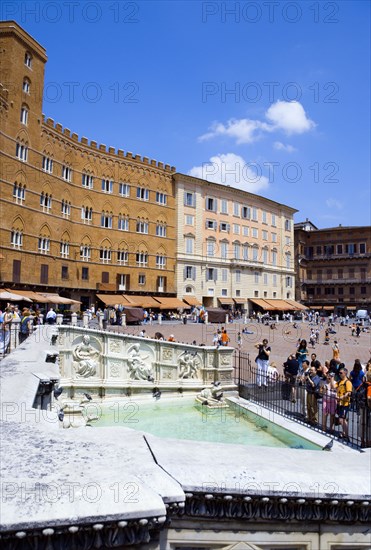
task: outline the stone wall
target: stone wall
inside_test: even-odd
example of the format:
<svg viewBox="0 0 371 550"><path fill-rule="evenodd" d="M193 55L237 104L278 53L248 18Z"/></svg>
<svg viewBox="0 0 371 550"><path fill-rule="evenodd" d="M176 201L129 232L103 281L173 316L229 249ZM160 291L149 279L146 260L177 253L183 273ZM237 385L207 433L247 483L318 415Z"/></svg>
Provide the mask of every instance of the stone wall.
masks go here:
<svg viewBox="0 0 371 550"><path fill-rule="evenodd" d="M59 330L58 343L61 384L70 398L81 397L81 393L88 390L95 397L124 396L148 391L156 387L163 391L198 391L206 386L211 386L213 382L220 381L225 390L236 390L233 380L233 348L220 348L188 345L102 331L89 330L78 327L60 326Z"/></svg>

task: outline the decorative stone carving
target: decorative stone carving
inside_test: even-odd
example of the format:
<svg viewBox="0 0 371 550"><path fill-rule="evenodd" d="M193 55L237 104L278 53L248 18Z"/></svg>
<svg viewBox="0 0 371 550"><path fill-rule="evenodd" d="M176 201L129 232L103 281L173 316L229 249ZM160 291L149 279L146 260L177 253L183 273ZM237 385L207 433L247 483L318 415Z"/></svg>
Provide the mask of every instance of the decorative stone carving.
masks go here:
<svg viewBox="0 0 371 550"><path fill-rule="evenodd" d="M173 358L173 349L171 348L163 348L162 352L162 356L163 360L172 360Z"/></svg>
<svg viewBox="0 0 371 550"><path fill-rule="evenodd" d="M193 355L189 351L185 351L178 359L179 374L179 378L182 379L198 378L198 372L201 363L200 359L197 354Z"/></svg>
<svg viewBox="0 0 371 550"><path fill-rule="evenodd" d="M231 356L227 355L222 354L221 357L221 365L225 366L226 365L230 365L230 357Z"/></svg>
<svg viewBox="0 0 371 550"><path fill-rule="evenodd" d="M110 376L115 378L120 377L120 369L121 363L118 361L110 361L109 365L110 369Z"/></svg>
<svg viewBox="0 0 371 550"><path fill-rule="evenodd" d="M162 368L161 373L162 371L162 378L165 379L171 380L174 379L173 370L174 369L168 368Z"/></svg>
<svg viewBox="0 0 371 550"><path fill-rule="evenodd" d="M152 365L145 362L148 359L149 355L145 355L141 354L140 349L140 344L135 342L128 350L128 358L127 358L129 374L133 380L149 380L153 379Z"/></svg>
<svg viewBox="0 0 371 550"><path fill-rule="evenodd" d="M120 353L121 349L122 349L120 340L113 339L109 341L109 348L111 352L116 353Z"/></svg>
<svg viewBox="0 0 371 550"><path fill-rule="evenodd" d="M94 347L90 343L90 335L84 335L81 342L73 348L73 366L75 370L77 377L82 378L86 378L96 376L99 367L100 359L100 352Z"/></svg>

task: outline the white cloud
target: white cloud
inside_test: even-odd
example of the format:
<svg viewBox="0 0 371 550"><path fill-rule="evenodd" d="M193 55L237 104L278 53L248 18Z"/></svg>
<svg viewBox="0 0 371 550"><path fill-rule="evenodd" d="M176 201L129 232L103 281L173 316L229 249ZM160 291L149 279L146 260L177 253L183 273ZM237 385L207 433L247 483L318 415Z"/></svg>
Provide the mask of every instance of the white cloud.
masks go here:
<svg viewBox="0 0 371 550"><path fill-rule="evenodd" d="M343 203L341 203L338 199L332 198L330 198L326 200L326 205L330 208L339 210L343 209Z"/></svg>
<svg viewBox="0 0 371 550"><path fill-rule="evenodd" d="M284 131L287 135L300 134L308 131L315 127L315 123L308 118L302 105L296 101L287 102L278 100L265 112L265 116L269 122L244 118L240 119L229 119L226 124L219 122L214 122L208 132L198 137L199 141L206 141L219 136L226 136L235 139L237 144L248 143L252 143L256 141L266 132L271 132L279 130ZM287 146L287 152L293 152L288 150L291 146Z"/></svg>
<svg viewBox="0 0 371 550"><path fill-rule="evenodd" d="M255 193L268 187L268 178L262 175L262 171L260 165L252 162L248 163L240 156L233 153L219 154L211 157L209 161L204 163L200 166L193 167L188 173L189 175L212 182L229 186L240 189L244 191Z"/></svg>
<svg viewBox="0 0 371 550"><path fill-rule="evenodd" d="M278 100L268 108L265 114L266 118L273 124L274 129L282 129L287 134L300 134L308 131L315 127L315 123L308 118L302 105L296 101L287 102Z"/></svg>
<svg viewBox="0 0 371 550"><path fill-rule="evenodd" d="M205 141L213 138L217 136L225 136L234 138L237 144L246 143L252 143L260 138L262 131L270 131L270 126L266 123L258 120L244 119L230 119L226 125L217 122L212 125L209 132L199 137L199 141Z"/></svg>
<svg viewBox="0 0 371 550"><path fill-rule="evenodd" d="M296 151L298 150L294 147L288 144L286 145L281 142L277 141L273 144L274 149L278 150L287 151L285 152L291 153Z"/></svg>

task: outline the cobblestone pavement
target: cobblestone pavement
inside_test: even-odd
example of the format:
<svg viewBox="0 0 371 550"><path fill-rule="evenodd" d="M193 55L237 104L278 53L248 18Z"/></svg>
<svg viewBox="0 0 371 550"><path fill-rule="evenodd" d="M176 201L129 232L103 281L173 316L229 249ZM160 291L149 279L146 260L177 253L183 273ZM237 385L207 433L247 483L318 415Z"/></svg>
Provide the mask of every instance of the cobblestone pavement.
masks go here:
<svg viewBox="0 0 371 550"><path fill-rule="evenodd" d="M267 338L272 349L271 354L271 362L275 362L279 371L282 372L282 365L289 354L295 352L298 340L304 338L309 342L311 324L299 322L296 330L291 323L281 321L276 324L277 330L272 330L267 326L254 322L245 324L237 322L224 325L230 337L230 345L237 348L237 333L242 331L244 327L253 334L242 334L242 350L249 353L253 362L256 355L254 344L260 342L263 338ZM362 364L366 363L371 356L371 331L361 333L359 338L352 337L350 326L341 326L338 322L335 326L336 334L330 335L330 345L323 345L325 328L320 330L320 343L316 345L314 349L308 344L309 353L315 352L322 363L332 358L332 343L337 340L340 350L340 358L351 371L355 358L360 359ZM212 345L214 332L222 325L214 324L203 325L188 321L186 325L176 321L166 321L159 325L158 323L124 327L112 326L110 330L132 334L139 334L144 328L147 337L154 337L155 332L161 332L166 340L172 333L176 341L190 344L194 341L198 344Z"/></svg>

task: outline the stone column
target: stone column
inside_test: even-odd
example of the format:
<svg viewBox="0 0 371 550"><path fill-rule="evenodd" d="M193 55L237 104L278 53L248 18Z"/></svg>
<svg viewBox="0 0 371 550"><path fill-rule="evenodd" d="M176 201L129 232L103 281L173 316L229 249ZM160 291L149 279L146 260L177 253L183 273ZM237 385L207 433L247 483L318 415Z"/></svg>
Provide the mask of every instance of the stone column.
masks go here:
<svg viewBox="0 0 371 550"><path fill-rule="evenodd" d="M11 320L13 321L12 322L10 326L10 344L9 349L12 350L16 349L19 343L19 338L20 326L21 320L16 318Z"/></svg>
<svg viewBox="0 0 371 550"><path fill-rule="evenodd" d="M71 315L71 325L73 326L77 326L77 313L75 312L74 311Z"/></svg>
<svg viewBox="0 0 371 550"><path fill-rule="evenodd" d="M84 312L83 315L83 326L84 328L88 328L89 326L89 314L86 312Z"/></svg>
<svg viewBox="0 0 371 550"><path fill-rule="evenodd" d="M63 315L61 314L57 314L56 317L56 324L58 325L62 325L63 323Z"/></svg>
<svg viewBox="0 0 371 550"><path fill-rule="evenodd" d="M162 313L158 314L158 322L160 326L162 323L162 314L160 314Z"/></svg>
<svg viewBox="0 0 371 550"><path fill-rule="evenodd" d="M121 326L126 326L126 314L124 313L122 313L121 320Z"/></svg>

